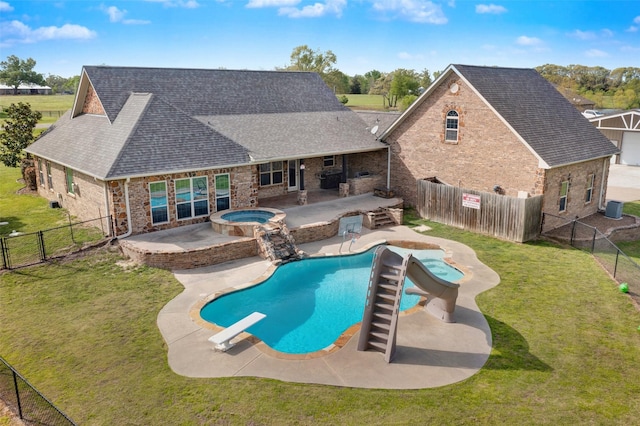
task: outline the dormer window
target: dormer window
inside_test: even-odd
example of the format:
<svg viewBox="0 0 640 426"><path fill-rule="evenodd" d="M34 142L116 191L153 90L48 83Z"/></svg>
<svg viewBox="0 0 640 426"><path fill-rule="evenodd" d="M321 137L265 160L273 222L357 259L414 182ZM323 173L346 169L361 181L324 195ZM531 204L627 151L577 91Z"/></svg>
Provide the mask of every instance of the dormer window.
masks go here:
<svg viewBox="0 0 640 426"><path fill-rule="evenodd" d="M445 125L445 142L456 143L458 142L458 131L459 117L457 111L452 110L447 113Z"/></svg>

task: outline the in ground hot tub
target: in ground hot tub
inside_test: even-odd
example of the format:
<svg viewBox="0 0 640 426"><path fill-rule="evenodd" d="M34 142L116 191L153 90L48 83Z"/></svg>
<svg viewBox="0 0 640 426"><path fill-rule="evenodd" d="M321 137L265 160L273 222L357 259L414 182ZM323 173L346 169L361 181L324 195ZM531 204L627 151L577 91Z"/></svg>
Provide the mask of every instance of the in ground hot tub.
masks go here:
<svg viewBox="0 0 640 426"><path fill-rule="evenodd" d="M239 236L254 237L254 228L268 223L283 223L286 215L283 211L277 209L265 208L254 208L250 209L226 210L215 213L210 217L214 231L227 236Z"/></svg>

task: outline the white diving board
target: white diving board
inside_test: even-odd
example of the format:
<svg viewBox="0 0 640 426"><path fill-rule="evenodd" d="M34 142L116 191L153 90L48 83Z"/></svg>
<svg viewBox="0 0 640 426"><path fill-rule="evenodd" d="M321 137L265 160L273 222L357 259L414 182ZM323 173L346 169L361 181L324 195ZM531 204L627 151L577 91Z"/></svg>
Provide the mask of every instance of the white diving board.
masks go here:
<svg viewBox="0 0 640 426"><path fill-rule="evenodd" d="M235 345L229 341L253 325L265 318L265 314L258 312L253 312L253 313L240 320L216 334L209 338L208 340L213 343L215 350L226 351Z"/></svg>

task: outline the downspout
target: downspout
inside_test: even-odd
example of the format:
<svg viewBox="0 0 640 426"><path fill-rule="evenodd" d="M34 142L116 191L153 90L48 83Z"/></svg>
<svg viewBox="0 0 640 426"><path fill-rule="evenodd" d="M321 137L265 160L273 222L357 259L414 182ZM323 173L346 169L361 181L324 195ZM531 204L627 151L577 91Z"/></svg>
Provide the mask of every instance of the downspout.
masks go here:
<svg viewBox="0 0 640 426"><path fill-rule="evenodd" d="M108 217L111 215L109 206L108 187L108 183L107 181L103 181L103 188L104 196L105 208L106 216ZM110 226L113 227L114 225L113 220ZM115 229L112 230L115 232Z"/></svg>
<svg viewBox="0 0 640 426"><path fill-rule="evenodd" d="M129 192L128 188L129 186L130 178L127 178L125 182L124 189L125 199L126 211L127 221L127 225L128 229L126 233L121 235L117 236L118 239L126 238L132 234L131 218L130 207L129 196Z"/></svg>
<svg viewBox="0 0 640 426"><path fill-rule="evenodd" d="M605 208L603 205L604 198L605 182L605 172L607 169L607 162L611 162L609 158L604 158L603 161L603 169L601 183L600 193L598 207L599 210L604 210ZM608 181L608 177L607 175L607 179Z"/></svg>
<svg viewBox="0 0 640 426"><path fill-rule="evenodd" d="M390 190L390 178L391 158L391 149L390 145L387 145L388 152L387 165L387 181L386 186L387 190Z"/></svg>

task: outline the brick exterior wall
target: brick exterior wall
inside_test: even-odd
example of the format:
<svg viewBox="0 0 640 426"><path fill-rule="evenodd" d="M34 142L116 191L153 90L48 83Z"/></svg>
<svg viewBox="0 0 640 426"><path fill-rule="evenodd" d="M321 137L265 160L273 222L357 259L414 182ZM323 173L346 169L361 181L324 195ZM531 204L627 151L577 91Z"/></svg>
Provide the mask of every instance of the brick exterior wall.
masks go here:
<svg viewBox="0 0 640 426"><path fill-rule="evenodd" d="M486 104L457 76L453 75L439 86L387 139L392 151L391 166L391 185L408 205L416 205L416 180L435 176L441 181L451 185L492 193L494 185L500 185L505 195L517 196L519 191L525 191L532 196L543 193L538 181L538 161ZM445 122L447 113L452 110L457 111L459 116L458 143L445 142ZM449 86L455 82L460 89L455 93L451 93Z"/></svg>
<svg viewBox="0 0 640 426"><path fill-rule="evenodd" d="M603 173L603 159L550 169L538 168L538 160L485 103L457 75L452 75L439 86L385 141L391 145L391 185L404 200L406 204L415 206L417 201L416 179L435 177L447 184L484 192L492 192L497 184L502 195L516 197L525 192L528 196L544 195L543 211L559 215L558 211L560 187L562 179L571 175L571 186L567 211L561 214L571 217L584 217L597 211L601 193L601 184L604 178L605 189L608 172L608 164ZM445 122L447 113L454 109L459 116L458 143L445 142ZM592 200L589 204L584 202L587 175L591 173L596 175ZM448 89L454 82L459 88L454 94Z"/></svg>
<svg viewBox="0 0 640 426"><path fill-rule="evenodd" d="M39 173L40 163L42 168L43 180L38 174L38 194L50 201L57 201L61 207L67 209L69 213L79 221L91 220L108 215L106 194L104 181L97 180L73 169L74 195L67 190L66 171L64 167L55 163L50 163L51 179L49 180L47 173L46 160L35 158L37 173Z"/></svg>
<svg viewBox="0 0 640 426"><path fill-rule="evenodd" d="M609 160L599 159L547 170L545 172L544 183L543 212L564 218L556 219L546 216L545 221L545 228L551 228L565 224L567 220L583 218L597 212L599 208L604 208L609 167ZM560 213L560 189L563 181L569 181L569 189L567 195L567 206L566 211ZM586 193L589 174L595 175L591 202L586 202Z"/></svg>

